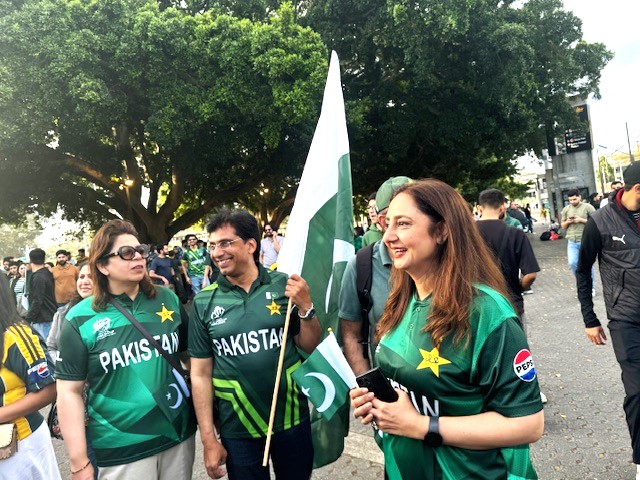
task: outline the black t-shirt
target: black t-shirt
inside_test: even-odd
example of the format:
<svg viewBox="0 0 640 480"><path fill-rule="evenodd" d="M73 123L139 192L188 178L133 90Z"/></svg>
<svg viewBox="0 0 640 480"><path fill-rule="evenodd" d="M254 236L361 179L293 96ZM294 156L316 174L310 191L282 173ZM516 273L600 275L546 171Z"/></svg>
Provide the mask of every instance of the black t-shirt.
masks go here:
<svg viewBox="0 0 640 480"><path fill-rule="evenodd" d="M524 311L522 292L520 285L520 272L524 275L540 271L539 267L528 238L522 230L510 227L502 220L479 220L477 225L481 234L498 259L504 276L507 282L511 299L520 316ZM504 250L500 252L503 239L503 235L507 235Z"/></svg>

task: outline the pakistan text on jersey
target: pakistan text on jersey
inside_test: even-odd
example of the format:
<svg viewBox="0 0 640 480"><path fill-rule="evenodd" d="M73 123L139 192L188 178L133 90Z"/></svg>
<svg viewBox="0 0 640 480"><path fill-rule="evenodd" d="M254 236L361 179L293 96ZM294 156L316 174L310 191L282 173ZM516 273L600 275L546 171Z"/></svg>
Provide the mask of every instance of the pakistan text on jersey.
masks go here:
<svg viewBox="0 0 640 480"><path fill-rule="evenodd" d="M255 331L244 332L227 337L216 338L212 339L213 345L217 351L217 356L233 356L244 355L270 349L279 348L281 344L283 335L283 327L280 328L262 329Z"/></svg>
<svg viewBox="0 0 640 480"><path fill-rule="evenodd" d="M409 394L411 401L418 412L419 412L423 415L430 416L439 416L439 400L433 400L433 404L431 404L425 395L421 395L420 399L421 403L419 406L418 401L416 397L416 393L403 385L392 379L389 379L392 387L401 389Z"/></svg>
<svg viewBox="0 0 640 480"><path fill-rule="evenodd" d="M155 355L156 359L160 354L154 347L150 345L148 339L144 339L114 348L109 351L101 352L99 356L101 364L106 374L109 370L109 366L113 370L126 367L132 364L136 364L151 360ZM177 332L173 332L170 334L154 335L154 337L169 354L177 352L179 343L179 336Z"/></svg>

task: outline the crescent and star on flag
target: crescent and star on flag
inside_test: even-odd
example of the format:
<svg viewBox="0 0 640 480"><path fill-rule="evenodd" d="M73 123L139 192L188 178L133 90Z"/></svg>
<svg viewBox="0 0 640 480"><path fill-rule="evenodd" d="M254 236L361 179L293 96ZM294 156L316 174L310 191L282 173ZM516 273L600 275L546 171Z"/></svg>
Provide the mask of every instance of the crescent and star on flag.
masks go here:
<svg viewBox="0 0 640 480"><path fill-rule="evenodd" d="M307 374L306 373L305 377L313 377L318 379L322 383L325 390L325 396L323 401L320 406L317 407L316 410L321 413L325 411L333 404L335 397L335 387L333 383L327 375L317 372L311 372ZM308 398L311 387L301 387L301 390Z"/></svg>

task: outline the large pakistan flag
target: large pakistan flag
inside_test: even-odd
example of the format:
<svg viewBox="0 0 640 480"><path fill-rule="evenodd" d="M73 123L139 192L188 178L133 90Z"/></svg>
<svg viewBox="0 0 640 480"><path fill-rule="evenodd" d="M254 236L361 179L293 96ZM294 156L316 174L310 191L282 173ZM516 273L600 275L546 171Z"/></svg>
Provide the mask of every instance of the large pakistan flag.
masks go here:
<svg viewBox="0 0 640 480"><path fill-rule="evenodd" d="M301 179L287 228L286 241L278 256L278 270L291 274L298 273L307 281L320 323L326 335L329 327L339 335L338 300L340 285L347 261L354 253L352 227L353 210L349 147L343 98L337 53L332 52L320 116ZM332 462L341 456L344 446L344 438L348 432L348 403L344 402L338 413L329 420L322 418L316 411L312 411L312 430L314 445L314 469Z"/></svg>

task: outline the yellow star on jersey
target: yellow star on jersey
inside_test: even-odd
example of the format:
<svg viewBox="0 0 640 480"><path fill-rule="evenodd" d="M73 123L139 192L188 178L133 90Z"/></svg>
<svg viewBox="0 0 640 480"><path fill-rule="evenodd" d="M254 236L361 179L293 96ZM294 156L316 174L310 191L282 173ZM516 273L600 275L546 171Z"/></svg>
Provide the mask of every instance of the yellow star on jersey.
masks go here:
<svg viewBox="0 0 640 480"><path fill-rule="evenodd" d="M439 350L435 347L429 352L420 348L419 350L423 358L423 359L419 365L418 364L417 370L428 368L430 368L435 375L439 378L439 367L443 365L450 364L451 362L443 357L439 357Z"/></svg>
<svg viewBox="0 0 640 480"><path fill-rule="evenodd" d="M272 300L272 302L270 305L266 305L266 308L270 310L270 315L280 315L281 313L281 306L275 303L275 300Z"/></svg>
<svg viewBox="0 0 640 480"><path fill-rule="evenodd" d="M160 316L161 320L161 323L163 323L168 320L169 320L173 322L172 314L173 316L174 311L169 310L164 306L166 305L162 304L162 309L160 312L156 312L156 314Z"/></svg>

